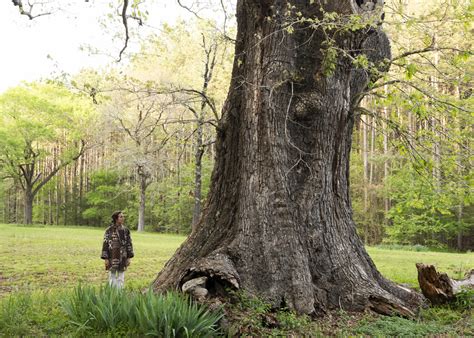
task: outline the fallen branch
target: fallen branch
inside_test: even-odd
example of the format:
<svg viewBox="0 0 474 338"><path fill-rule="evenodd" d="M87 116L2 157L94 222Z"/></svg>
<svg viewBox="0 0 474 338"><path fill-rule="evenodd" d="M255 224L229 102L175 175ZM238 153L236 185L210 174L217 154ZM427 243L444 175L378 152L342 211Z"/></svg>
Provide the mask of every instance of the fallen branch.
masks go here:
<svg viewBox="0 0 474 338"><path fill-rule="evenodd" d="M465 279L461 280L450 279L446 273L438 273L433 265L426 265L418 262L416 265L418 272L418 279L420 287L424 296L431 301L432 305L446 304L455 301L456 297L456 294L463 290L463 288L470 288L474 289L474 269L467 273Z"/></svg>

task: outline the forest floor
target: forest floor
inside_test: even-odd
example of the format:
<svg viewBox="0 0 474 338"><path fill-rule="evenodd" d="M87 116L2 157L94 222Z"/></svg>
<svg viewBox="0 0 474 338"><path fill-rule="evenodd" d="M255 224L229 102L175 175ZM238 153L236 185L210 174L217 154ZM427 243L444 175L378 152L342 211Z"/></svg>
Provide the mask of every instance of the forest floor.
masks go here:
<svg viewBox="0 0 474 338"><path fill-rule="evenodd" d="M53 335L68 332L67 319L56 301L79 284L93 286L103 285L108 279L100 255L104 229L85 227L0 225L0 316L11 310L14 296L28 294L39 301L36 306L44 305L44 313L30 323L21 323L22 329L16 334L37 335ZM273 312L261 301L251 300L240 294L240 304L226 311L240 317L238 326L230 322L229 329L231 334L266 335L371 335L419 336L434 335L474 335L474 316L471 303L458 307L439 307L422 310L416 321L395 317L382 317L371 314L352 314L340 311L321 321L313 321L287 311ZM368 247L368 252L383 275L394 281L418 288L416 262L435 265L439 271L447 272L451 278L461 278L465 272L474 267L474 253L456 253L434 252L418 247L399 249ZM180 235L132 232L135 257L126 275L126 288L130 290L141 290L148 287L158 272L186 237ZM3 336L2 327L0 318L0 336Z"/></svg>

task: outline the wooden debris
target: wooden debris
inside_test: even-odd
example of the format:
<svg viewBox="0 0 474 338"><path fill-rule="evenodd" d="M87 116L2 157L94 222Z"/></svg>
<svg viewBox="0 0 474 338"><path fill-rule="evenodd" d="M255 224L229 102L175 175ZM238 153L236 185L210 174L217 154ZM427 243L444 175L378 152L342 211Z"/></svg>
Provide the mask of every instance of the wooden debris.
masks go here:
<svg viewBox="0 0 474 338"><path fill-rule="evenodd" d="M421 290L424 296L431 301L433 305L445 304L454 301L456 298L456 294L461 291L463 287L474 288L474 269L467 273L465 279L461 280L456 280L449 278L447 274L437 272L433 265L426 265L418 262L416 265L418 272L418 279Z"/></svg>

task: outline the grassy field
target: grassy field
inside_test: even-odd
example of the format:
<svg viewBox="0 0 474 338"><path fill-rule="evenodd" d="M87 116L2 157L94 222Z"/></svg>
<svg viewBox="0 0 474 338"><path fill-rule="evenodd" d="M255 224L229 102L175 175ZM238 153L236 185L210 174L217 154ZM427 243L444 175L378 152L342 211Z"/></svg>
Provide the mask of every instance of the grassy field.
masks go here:
<svg viewBox="0 0 474 338"><path fill-rule="evenodd" d="M81 227L51 227L10 225L0 224L0 304L8 295L29 294L39 305L42 301L48 309L42 317L35 322L47 321L49 316L56 316L59 329L32 331L31 326L22 331L8 331L17 334L38 335L59 334L66 329L64 315L59 314L58 306L54 305L54 299L61 298L63 293L78 285L103 285L107 280L107 274L100 256L103 234L105 229ZM417 275L415 263L420 262L433 264L441 271L447 272L452 278L461 278L463 273L474 267L474 253L459 254L422 251L423 252L384 249L378 248L368 248L368 252L381 272L391 280L417 287ZM132 236L135 254L126 276L126 287L130 290L138 290L150 285L156 274L184 240L184 236L167 234L139 233L133 232ZM438 314L435 309L432 320L437 325L448 316L453 317L452 321L463 327L454 329L457 334L474 333L474 324L470 323L473 314L451 312ZM377 319L367 319L367 324L362 321L357 332L364 334L376 329L370 325L375 325ZM441 326L437 333L450 332L452 326ZM398 322L391 323L387 318L382 325L392 325L397 328L402 324ZM39 328L38 324L32 323L33 327ZM4 312L4 316L12 314ZM364 325L369 326L363 331ZM455 325L450 323L441 325Z"/></svg>
<svg viewBox="0 0 474 338"><path fill-rule="evenodd" d="M79 282L90 285L99 285L107 280L107 276L102 259L100 259L104 229L80 227L46 227L6 225L0 224L0 296L13 291L20 291L57 288L65 288L75 286ZM159 271L185 238L181 236L167 234L139 233L133 232L132 237L136 257L132 259L132 263L126 275L126 282L129 287L143 287L149 285Z"/></svg>
<svg viewBox="0 0 474 338"><path fill-rule="evenodd" d="M422 263L435 265L438 271L446 272L451 277L457 279L461 279L467 271L474 267L474 253L464 253L426 252L422 252L402 250L394 250L369 247L367 250L379 270L383 275L392 280L399 283L409 284L412 288L418 286L416 263Z"/></svg>
<svg viewBox="0 0 474 338"><path fill-rule="evenodd" d="M0 228L0 296L13 291L73 287L79 282L87 284L98 285L106 281L107 277L100 255L104 229L80 227L46 227L6 225L1 223ZM456 279L470 268L474 268L474 253L465 254L409 251L368 248L369 253L382 273L387 277L397 282L417 287L417 276L415 263L420 262L433 264ZM132 263L126 275L127 286L140 288L148 285L186 237L178 235L133 232L132 236L135 253Z"/></svg>

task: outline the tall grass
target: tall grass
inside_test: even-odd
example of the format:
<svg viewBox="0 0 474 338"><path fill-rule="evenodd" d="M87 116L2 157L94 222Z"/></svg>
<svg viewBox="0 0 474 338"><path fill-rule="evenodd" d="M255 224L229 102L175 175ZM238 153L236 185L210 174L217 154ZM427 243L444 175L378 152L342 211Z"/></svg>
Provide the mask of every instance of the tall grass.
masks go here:
<svg viewBox="0 0 474 338"><path fill-rule="evenodd" d="M78 286L73 291L71 295L62 302L62 306L68 316L71 323L77 326L79 331L110 332L132 332L146 335L164 337L208 337L216 335L218 328L217 323L223 317L221 312L211 312L205 307L192 302L188 297L174 293L169 293L162 295L149 291L143 294L136 292L129 292L109 287L98 288Z"/></svg>
<svg viewBox="0 0 474 338"><path fill-rule="evenodd" d="M2 333L9 335L23 335L28 334L28 319L32 313L32 304L33 306L31 295L27 293L21 293L14 297L10 296L3 302L0 311L0 327L2 327Z"/></svg>
<svg viewBox="0 0 474 338"><path fill-rule="evenodd" d="M52 292L34 291L32 292L21 292L13 293L4 298L0 299L0 337L23 336L38 336L63 335L68 333L70 329L64 312L59 305L58 300L64 297L64 292Z"/></svg>

